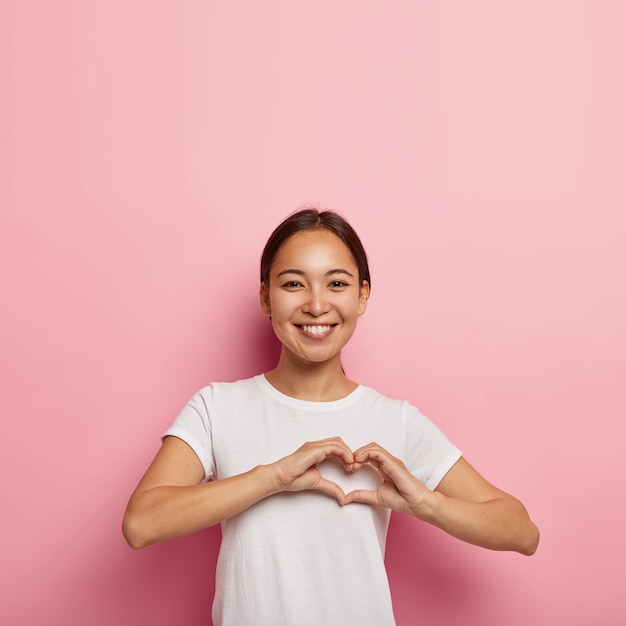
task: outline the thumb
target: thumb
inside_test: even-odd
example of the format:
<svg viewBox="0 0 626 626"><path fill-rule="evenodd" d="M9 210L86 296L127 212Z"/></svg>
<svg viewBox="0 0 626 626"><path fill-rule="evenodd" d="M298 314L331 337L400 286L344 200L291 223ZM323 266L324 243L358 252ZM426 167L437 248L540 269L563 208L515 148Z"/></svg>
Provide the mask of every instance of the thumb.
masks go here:
<svg viewBox="0 0 626 626"><path fill-rule="evenodd" d="M313 488L314 489L322 492L334 498L342 505L346 504L346 496L344 492L339 485L331 481L324 478L325 477L320 477L320 479Z"/></svg>
<svg viewBox="0 0 626 626"><path fill-rule="evenodd" d="M379 504L377 495L376 491L360 489L349 492L345 497L345 502L346 504L355 502L360 503L375 505Z"/></svg>

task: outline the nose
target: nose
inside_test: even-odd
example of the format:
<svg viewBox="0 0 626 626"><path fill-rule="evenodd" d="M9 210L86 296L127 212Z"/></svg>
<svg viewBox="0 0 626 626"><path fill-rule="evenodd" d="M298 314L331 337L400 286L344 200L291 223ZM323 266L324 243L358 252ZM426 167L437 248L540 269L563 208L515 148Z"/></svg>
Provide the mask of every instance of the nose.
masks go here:
<svg viewBox="0 0 626 626"><path fill-rule="evenodd" d="M326 298L323 290L315 288L308 293L308 297L303 307L304 312L316 317L320 316L329 311L330 305Z"/></svg>

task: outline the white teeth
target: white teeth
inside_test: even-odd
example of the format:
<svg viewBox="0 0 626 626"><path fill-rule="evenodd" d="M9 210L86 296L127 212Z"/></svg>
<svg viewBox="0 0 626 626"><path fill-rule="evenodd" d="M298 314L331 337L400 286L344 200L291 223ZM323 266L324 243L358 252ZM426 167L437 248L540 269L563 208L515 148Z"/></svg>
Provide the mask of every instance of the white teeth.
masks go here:
<svg viewBox="0 0 626 626"><path fill-rule="evenodd" d="M312 326L308 325L302 325L302 329L306 332L312 334L322 334L329 331L332 327L329 325L316 325Z"/></svg>

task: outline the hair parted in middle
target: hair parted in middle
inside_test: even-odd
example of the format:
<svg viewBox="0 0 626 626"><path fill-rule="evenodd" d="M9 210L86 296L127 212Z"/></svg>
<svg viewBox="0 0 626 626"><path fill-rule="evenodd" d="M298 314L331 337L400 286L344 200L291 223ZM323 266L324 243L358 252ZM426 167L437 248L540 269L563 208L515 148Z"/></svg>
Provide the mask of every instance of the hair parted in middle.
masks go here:
<svg viewBox="0 0 626 626"><path fill-rule="evenodd" d="M337 236L349 249L354 259L358 269L360 285L366 280L371 289L371 281L369 267L366 252L358 235L346 219L334 211L328 210L321 211L316 208L307 206L298 210L285 219L272 233L266 243L261 257L260 270L260 280L268 286L271 266L281 246L292 236L300 232L315 230L327 230Z"/></svg>

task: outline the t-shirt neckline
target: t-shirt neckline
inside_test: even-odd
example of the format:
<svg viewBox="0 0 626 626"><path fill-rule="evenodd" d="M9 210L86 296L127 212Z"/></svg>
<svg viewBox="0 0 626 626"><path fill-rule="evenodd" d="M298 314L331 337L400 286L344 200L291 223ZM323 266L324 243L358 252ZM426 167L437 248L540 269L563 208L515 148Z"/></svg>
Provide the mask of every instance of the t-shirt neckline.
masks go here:
<svg viewBox="0 0 626 626"><path fill-rule="evenodd" d="M295 398L287 395L275 388L267 379L264 374L259 374L253 378L263 391L279 402L295 408L312 410L313 411L331 411L343 408L354 403L362 396L366 388L359 384L355 389L346 396L337 400L329 401L312 401Z"/></svg>

